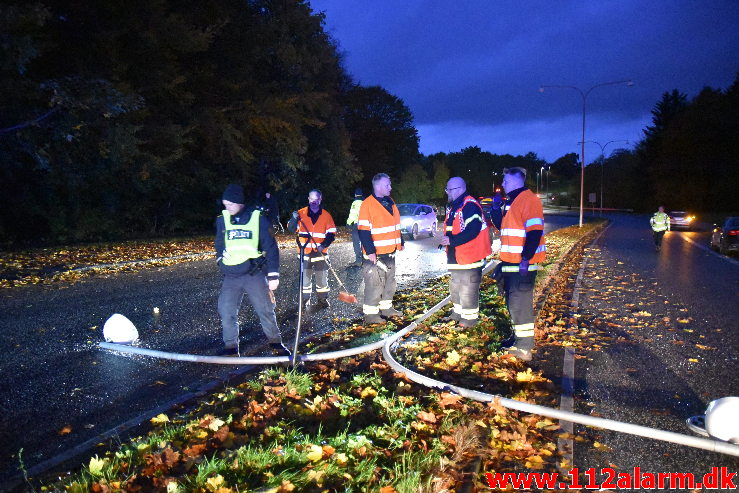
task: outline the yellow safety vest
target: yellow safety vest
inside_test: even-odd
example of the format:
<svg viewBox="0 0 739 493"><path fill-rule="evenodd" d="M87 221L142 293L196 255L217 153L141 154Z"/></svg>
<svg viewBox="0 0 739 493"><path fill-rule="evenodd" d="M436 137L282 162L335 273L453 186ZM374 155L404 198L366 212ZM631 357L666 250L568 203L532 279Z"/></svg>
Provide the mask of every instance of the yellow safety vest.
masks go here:
<svg viewBox="0 0 739 493"><path fill-rule="evenodd" d="M253 210L250 220L245 224L231 224L231 215L225 210L222 211L224 222L225 249L228 253L228 260L224 259L221 261L225 265L239 265L250 259L258 258L262 254L259 250L259 242L260 210Z"/></svg>

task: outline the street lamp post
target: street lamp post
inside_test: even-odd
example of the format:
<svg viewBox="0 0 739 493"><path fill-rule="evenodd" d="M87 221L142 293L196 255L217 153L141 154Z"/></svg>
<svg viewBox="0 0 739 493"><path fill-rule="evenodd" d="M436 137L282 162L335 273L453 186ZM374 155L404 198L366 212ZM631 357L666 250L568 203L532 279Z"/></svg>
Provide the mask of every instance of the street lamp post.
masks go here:
<svg viewBox="0 0 739 493"><path fill-rule="evenodd" d="M586 123L586 99L590 92L595 88L610 85L626 84L628 86L633 86L633 81L629 80L620 80L618 81L606 82L595 85L584 91L575 86L563 85L544 85L540 86L539 90L542 94L546 88L568 88L576 90L582 96L582 135L581 160L580 200L579 227L582 227L583 223L584 188L585 135Z"/></svg>
<svg viewBox="0 0 739 493"><path fill-rule="evenodd" d="M607 146L612 143L621 142L629 143L629 140L615 140L609 141L604 144L601 144L596 141L590 140L586 143L594 143L598 145L601 149L601 166L600 189L600 208L602 213L603 205L603 183L604 179L603 176L603 172L605 156L604 151ZM580 142L577 143L580 144Z"/></svg>

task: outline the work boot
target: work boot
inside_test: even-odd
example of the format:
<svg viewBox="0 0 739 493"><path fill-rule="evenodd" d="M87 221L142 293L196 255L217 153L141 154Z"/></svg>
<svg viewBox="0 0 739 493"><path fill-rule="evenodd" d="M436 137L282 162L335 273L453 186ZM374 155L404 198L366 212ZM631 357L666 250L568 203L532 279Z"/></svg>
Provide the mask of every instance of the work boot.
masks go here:
<svg viewBox="0 0 739 493"><path fill-rule="evenodd" d="M517 337L513 346L507 348L507 353L510 354L523 361L530 361L532 358L532 351L534 347L534 337Z"/></svg>
<svg viewBox="0 0 739 493"><path fill-rule="evenodd" d="M330 305L329 301L325 298L319 298L314 306L314 309L317 310L328 308L330 307Z"/></svg>
<svg viewBox="0 0 739 493"><path fill-rule="evenodd" d="M392 308L386 309L379 310L382 317L402 317L403 313L391 307Z"/></svg>
<svg viewBox="0 0 739 493"><path fill-rule="evenodd" d="M216 354L218 356L239 356L239 350L238 346L225 346L219 350Z"/></svg>
<svg viewBox="0 0 739 493"><path fill-rule="evenodd" d="M447 316L441 319L443 323L456 322L460 322L461 318L460 314L456 312L452 312Z"/></svg>
<svg viewBox="0 0 739 493"><path fill-rule="evenodd" d="M291 356L291 351L280 342L276 343L270 343L270 347L272 352L275 356Z"/></svg>
<svg viewBox="0 0 739 493"><path fill-rule="evenodd" d="M365 314L364 317L364 322L366 325L373 324L378 324L383 323L386 321L378 314Z"/></svg>
<svg viewBox="0 0 739 493"><path fill-rule="evenodd" d="M474 320L466 319L461 319L460 321L459 319L459 324L461 327L468 328L475 326L478 322L478 319L472 319Z"/></svg>

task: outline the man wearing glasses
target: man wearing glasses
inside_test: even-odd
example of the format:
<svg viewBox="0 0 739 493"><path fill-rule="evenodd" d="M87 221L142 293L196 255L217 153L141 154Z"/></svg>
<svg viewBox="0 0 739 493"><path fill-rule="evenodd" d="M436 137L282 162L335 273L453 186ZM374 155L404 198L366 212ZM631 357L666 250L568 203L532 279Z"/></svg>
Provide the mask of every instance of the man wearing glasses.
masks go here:
<svg viewBox="0 0 739 493"><path fill-rule="evenodd" d="M446 321L454 321L463 327L473 327L479 320L479 293L484 259L492 253L487 224L484 219L482 207L477 200L467 194L465 181L459 177L453 177L448 182L445 189L448 197L448 204L445 222L445 233L439 246L446 246L448 268L451 274L450 294L454 309Z"/></svg>
<svg viewBox="0 0 739 493"><path fill-rule="evenodd" d="M494 203L491 213L492 221L501 230L501 248L500 255L505 297L515 332L516 339L515 345L509 348L510 353L522 360L529 362L534 345L534 329L533 292L538 266L545 259L544 224L543 207L538 197L525 186L526 169L518 167L503 169L504 177L502 185L508 198L501 206Z"/></svg>

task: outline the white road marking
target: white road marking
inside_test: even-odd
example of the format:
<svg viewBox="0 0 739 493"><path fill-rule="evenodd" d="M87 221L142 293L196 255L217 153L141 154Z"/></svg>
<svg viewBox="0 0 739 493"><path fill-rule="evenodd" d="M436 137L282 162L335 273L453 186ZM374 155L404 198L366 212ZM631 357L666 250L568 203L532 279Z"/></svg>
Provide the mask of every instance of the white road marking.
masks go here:
<svg viewBox="0 0 739 493"><path fill-rule="evenodd" d="M681 238L697 247L702 249L713 255L730 263L738 267L739 267L739 261L728 257L717 252L685 235L680 235Z"/></svg>

